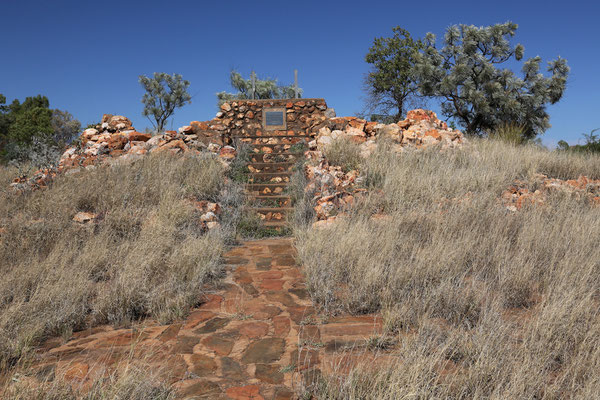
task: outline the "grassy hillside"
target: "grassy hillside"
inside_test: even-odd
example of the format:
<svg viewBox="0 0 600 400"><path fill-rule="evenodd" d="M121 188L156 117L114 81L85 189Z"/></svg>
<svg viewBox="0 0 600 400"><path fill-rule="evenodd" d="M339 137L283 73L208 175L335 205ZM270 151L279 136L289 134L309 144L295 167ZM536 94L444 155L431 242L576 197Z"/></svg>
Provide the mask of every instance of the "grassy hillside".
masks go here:
<svg viewBox="0 0 600 400"><path fill-rule="evenodd" d="M331 379L318 390L318 398L344 399L461 398L594 398L600 391L600 263L600 208L557 191L544 206L531 206L514 213L507 210L500 201L500 194L517 179L527 180L537 173L564 179L576 178L581 174L600 179L600 158L545 151L536 147L512 146L497 141L481 140L457 150L390 153L384 144L359 166L371 195L329 228L317 229L297 222L296 243L312 297L325 311L360 313L379 311L383 312L387 339L397 343L398 363L376 373L368 366L340 379ZM338 148L331 152L341 161L356 152ZM381 209L387 217L370 218ZM307 210L306 204L296 209Z"/></svg>
<svg viewBox="0 0 600 400"><path fill-rule="evenodd" d="M13 193L8 186L16 171L8 168L0 169L0 276L0 369L14 364L36 344L47 335L69 335L74 330L102 323L125 325L139 318L149 316L165 322L184 316L191 307L199 303L206 286L221 275L220 256L236 213L230 208L240 194L235 187L224 188L225 172L219 161L212 157L184 157L152 156L127 164L105 167L59 177L46 189L20 194ZM202 228L200 214L188 200L216 200L226 207L222 228L206 232ZM96 223L78 224L71 219L80 211L96 213L99 217Z"/></svg>

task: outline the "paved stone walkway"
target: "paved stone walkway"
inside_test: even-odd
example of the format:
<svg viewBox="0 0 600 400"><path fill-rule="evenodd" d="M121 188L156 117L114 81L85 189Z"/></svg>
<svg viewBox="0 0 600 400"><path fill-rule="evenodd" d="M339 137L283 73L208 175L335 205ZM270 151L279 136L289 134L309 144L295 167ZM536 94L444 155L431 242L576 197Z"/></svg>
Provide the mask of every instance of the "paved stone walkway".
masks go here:
<svg viewBox="0 0 600 400"><path fill-rule="evenodd" d="M322 373L342 373L359 358L362 362L385 358L365 350L368 338L381 331L380 318L372 315L355 317L345 316L326 319L316 312L308 295L303 278L294 258L294 251L289 238L246 242L225 254L228 274L221 289L207 296L206 303L194 310L183 322L167 325L146 322L144 328L132 329L115 329L105 326L76 333L66 344L59 338L48 341L40 352L40 360L36 367L39 377L63 373L70 379L86 383L132 354L134 359L143 358L152 365L165 368L171 374L171 381L183 399L292 399L319 380Z"/></svg>

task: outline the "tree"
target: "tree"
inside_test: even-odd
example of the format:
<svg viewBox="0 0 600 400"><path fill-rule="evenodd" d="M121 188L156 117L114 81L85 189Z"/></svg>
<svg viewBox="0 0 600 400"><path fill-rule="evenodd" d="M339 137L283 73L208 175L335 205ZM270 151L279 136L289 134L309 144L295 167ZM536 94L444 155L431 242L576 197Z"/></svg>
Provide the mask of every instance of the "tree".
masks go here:
<svg viewBox="0 0 600 400"><path fill-rule="evenodd" d="M555 60L548 63L548 69L552 76L546 77L539 72L541 59L538 55L525 61L522 68L523 78L519 78L508 68L501 69L500 65L512 59L519 61L523 58L524 49L522 45L511 46L509 39L515 35L517 24L510 22L486 27L479 27L464 25L456 25L448 28L444 37L444 47L439 51L435 46L435 37L432 33L427 34L425 48L417 58L415 69L421 93L441 99L443 115L457 119L467 133L481 135L494 130L502 123L524 124L524 137L528 139L542 133L550 126L546 106L558 102L564 93L569 71L566 60L559 57Z"/></svg>
<svg viewBox="0 0 600 400"><path fill-rule="evenodd" d="M49 101L47 97L40 95L32 97L27 97L22 104L17 98L9 105L3 105L7 102L5 96L0 95L0 157L6 160L13 160L30 161L37 165L48 164L59 156L63 146L76 136L80 129L80 124L68 111L52 110L49 106Z"/></svg>
<svg viewBox="0 0 600 400"><path fill-rule="evenodd" d="M562 140L558 142L557 149L563 151L569 150L570 151L585 153L600 153L600 137L594 132L600 131L600 128L591 130L588 134L584 133L583 136L586 144L581 145L577 145L571 146L566 142Z"/></svg>
<svg viewBox="0 0 600 400"><path fill-rule="evenodd" d="M141 99L144 106L143 115L147 117L159 132L163 131L166 122L170 116L174 113L175 109L181 107L187 103L191 103L191 95L187 92L190 82L183 79L180 74L176 74L170 75L166 73L154 73L152 78L142 75L139 76L139 81L146 92ZM150 117L154 117L154 122Z"/></svg>
<svg viewBox="0 0 600 400"><path fill-rule="evenodd" d="M268 78L264 79L255 79L255 98L260 99L277 99L294 98L295 94L294 85L279 85L277 79ZM220 92L216 94L219 106L226 102L238 99L252 99L252 79L244 79L241 74L234 70L230 74L230 85L237 91L236 93ZM299 95L301 96L303 90L299 88Z"/></svg>
<svg viewBox="0 0 600 400"><path fill-rule="evenodd" d="M424 47L422 41L413 39L409 32L398 26L393 28L393 36L388 38L378 38L374 39L373 45L365 57L367 63L372 64L372 68L365 80L365 89L367 93L367 109L371 112L379 111L383 116L387 116L394 110L393 118L396 122L401 119L407 106L407 101L418 99L418 87L413 70L418 52Z"/></svg>
<svg viewBox="0 0 600 400"><path fill-rule="evenodd" d="M52 113L51 124L53 132L53 140L57 143L62 145L70 143L78 134L81 129L81 123L76 119L67 111L63 111L56 109Z"/></svg>

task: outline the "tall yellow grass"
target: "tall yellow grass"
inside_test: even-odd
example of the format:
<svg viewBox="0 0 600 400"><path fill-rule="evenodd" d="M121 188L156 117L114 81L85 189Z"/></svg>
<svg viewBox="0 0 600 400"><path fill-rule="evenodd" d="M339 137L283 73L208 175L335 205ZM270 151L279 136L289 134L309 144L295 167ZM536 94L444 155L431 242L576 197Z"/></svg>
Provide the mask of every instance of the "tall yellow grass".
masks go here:
<svg viewBox="0 0 600 400"><path fill-rule="evenodd" d="M502 191L516 179L526 180L537 172L566 180L582 175L600 179L600 158L547 151L534 146L513 146L499 141L475 140L461 149L441 152L437 149L396 155L389 152L385 143L361 165L367 187L383 190L383 195L374 194L358 204L347 217L339 219L331 228L315 230L298 223L296 243L312 297L326 312L383 312L386 334L397 341L398 362L383 371L357 370L347 377L332 377L317 390L317 398L348 399L421 399L440 398L463 399L520 399L595 398L600 391L600 208L559 193L550 197L546 206L527 207L515 214L506 210L499 200ZM374 211L383 209L388 218L370 218Z"/></svg>
<svg viewBox="0 0 600 400"><path fill-rule="evenodd" d="M221 275L220 258L227 234L226 228L205 234L201 228L200 213L183 199L223 200L225 170L214 157L184 157L152 156L127 164L99 168L59 177L47 189L21 194L12 193L7 184L15 172L12 168L0 169L0 277L0 370L12 366L47 335L69 335L71 331L95 324L108 323L124 326L139 318L149 316L165 322L184 316L191 307L201 302L205 287ZM80 211L92 212L99 215L97 224L80 225L71 220Z"/></svg>

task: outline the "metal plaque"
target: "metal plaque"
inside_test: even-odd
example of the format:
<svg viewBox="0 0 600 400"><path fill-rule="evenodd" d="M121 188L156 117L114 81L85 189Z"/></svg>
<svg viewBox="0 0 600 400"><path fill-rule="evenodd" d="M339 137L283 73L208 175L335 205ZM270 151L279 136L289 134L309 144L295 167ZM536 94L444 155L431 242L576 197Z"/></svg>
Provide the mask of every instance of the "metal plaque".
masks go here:
<svg viewBox="0 0 600 400"><path fill-rule="evenodd" d="M284 113L281 111L266 111L265 114L265 122L266 126L282 126L284 123Z"/></svg>
<svg viewBox="0 0 600 400"><path fill-rule="evenodd" d="M286 130L286 108L263 108L262 120L263 128L268 131L279 130Z"/></svg>

